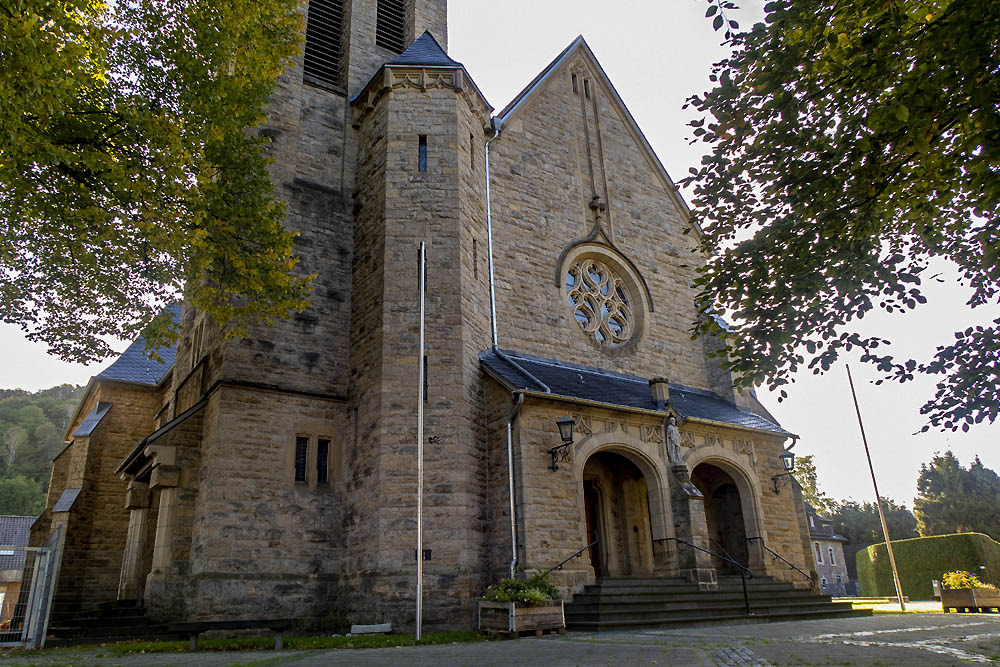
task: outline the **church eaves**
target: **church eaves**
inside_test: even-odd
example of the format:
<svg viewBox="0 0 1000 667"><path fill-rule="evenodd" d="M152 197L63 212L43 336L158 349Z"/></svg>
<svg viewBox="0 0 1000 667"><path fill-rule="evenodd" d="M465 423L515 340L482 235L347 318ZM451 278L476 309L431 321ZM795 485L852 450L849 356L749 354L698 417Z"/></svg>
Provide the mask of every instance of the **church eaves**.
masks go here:
<svg viewBox="0 0 1000 667"><path fill-rule="evenodd" d="M517 366L508 363L491 348L480 353L479 358L484 370L512 391L537 392L535 377L551 389L551 393L543 396L550 399L573 399L615 407L621 407L643 411L656 411L649 388L648 379L555 360L542 358L507 350L503 351L506 356L513 358ZM682 418L790 437L796 437L776 423L727 401L713 392L673 383L669 385L670 402ZM532 376L526 376L521 369L528 371Z"/></svg>

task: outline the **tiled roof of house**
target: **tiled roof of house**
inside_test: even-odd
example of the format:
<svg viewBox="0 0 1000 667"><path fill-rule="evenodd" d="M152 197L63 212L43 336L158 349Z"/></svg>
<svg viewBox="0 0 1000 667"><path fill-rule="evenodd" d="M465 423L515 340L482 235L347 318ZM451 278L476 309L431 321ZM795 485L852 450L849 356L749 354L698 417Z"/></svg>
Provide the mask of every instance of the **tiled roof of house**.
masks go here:
<svg viewBox="0 0 1000 667"><path fill-rule="evenodd" d="M808 503L804 503L807 511L807 516L812 519L809 523L809 529L810 537L814 539L822 539L846 542L849 540L846 537L836 534L834 529L832 520L820 515L815 508Z"/></svg>
<svg viewBox="0 0 1000 667"><path fill-rule="evenodd" d="M418 38L404 51L395 59L387 64L391 65L414 66L431 66L462 67L462 64L449 57L429 31L426 31Z"/></svg>
<svg viewBox="0 0 1000 667"><path fill-rule="evenodd" d="M0 546L6 547L10 546L21 547L28 545L30 529L37 517L31 516L0 515ZM21 550L6 550L0 550L0 570L18 570L22 568L25 560L25 552Z"/></svg>
<svg viewBox="0 0 1000 667"><path fill-rule="evenodd" d="M516 366L509 363L491 348L479 354L480 362L492 375L512 389L545 392L546 387L555 395L639 409L657 410L651 396L648 379L555 360L535 357L512 351L501 351L515 362ZM671 383L669 387L671 404L684 419L695 418L785 435L791 435L776 423L742 408L709 391Z"/></svg>
<svg viewBox="0 0 1000 667"><path fill-rule="evenodd" d="M166 347L158 349L156 353L161 357L162 361L153 360L147 357L144 352L145 341L141 337L132 344L107 368L98 374L97 378L149 385L156 385L160 382L175 360L176 352L176 347ZM167 308L176 322L179 318L181 307L179 303Z"/></svg>

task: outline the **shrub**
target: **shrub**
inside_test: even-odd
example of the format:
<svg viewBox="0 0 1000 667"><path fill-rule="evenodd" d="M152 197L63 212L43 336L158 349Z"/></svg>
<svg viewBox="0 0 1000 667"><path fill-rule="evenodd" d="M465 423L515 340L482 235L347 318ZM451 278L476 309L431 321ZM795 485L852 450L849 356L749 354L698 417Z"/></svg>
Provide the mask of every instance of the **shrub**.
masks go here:
<svg viewBox="0 0 1000 667"><path fill-rule="evenodd" d="M558 589L553 585L542 575L536 575L525 581L514 578L505 578L497 584L489 586L480 599L485 601L506 602L521 602L531 605L540 605L547 601L560 599Z"/></svg>
<svg viewBox="0 0 1000 667"><path fill-rule="evenodd" d="M985 566L988 578L1000 577L1000 544L984 534L976 533L962 533L957 534L892 541L903 594L915 600L933 600L931 581L941 579L944 573L959 570L978 572L980 566ZM874 596L895 596L895 591L887 551L883 542L860 550L856 556L858 581L862 594Z"/></svg>
<svg viewBox="0 0 1000 667"><path fill-rule="evenodd" d="M943 585L949 589L962 589L985 588L997 590L995 586L981 582L976 576L967 571L957 571L945 573L942 578Z"/></svg>

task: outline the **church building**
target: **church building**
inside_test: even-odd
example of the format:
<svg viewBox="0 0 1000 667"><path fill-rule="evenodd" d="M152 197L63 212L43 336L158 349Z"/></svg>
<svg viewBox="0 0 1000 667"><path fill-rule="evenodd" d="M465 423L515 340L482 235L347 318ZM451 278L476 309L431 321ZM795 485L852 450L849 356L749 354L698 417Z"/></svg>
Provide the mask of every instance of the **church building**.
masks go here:
<svg viewBox="0 0 1000 667"><path fill-rule="evenodd" d="M584 549L550 577L568 600L601 577L682 578L709 592L736 562L781 582L813 569L802 495L782 466L781 454L795 442L751 393L739 393L715 356L718 341L691 338L698 234L680 194L584 39L576 39L498 113L463 66L447 55L446 0L311 0L305 4L305 52L280 79L260 134L269 138L274 187L286 204L302 272L316 275L310 308L238 340L226 340L219 326L188 305L174 309L184 331L178 345L151 362L139 341L90 382L54 463L46 510L33 527L32 545L57 535L62 552L54 609L86 609L113 600L141 601L149 617L192 620L291 617L319 626L333 622L414 624L417 558L422 558L425 628L472 628L477 595L504 576L544 571ZM423 550L417 554L418 405L424 414ZM420 243L427 245L426 346L421 360L417 256Z"/></svg>

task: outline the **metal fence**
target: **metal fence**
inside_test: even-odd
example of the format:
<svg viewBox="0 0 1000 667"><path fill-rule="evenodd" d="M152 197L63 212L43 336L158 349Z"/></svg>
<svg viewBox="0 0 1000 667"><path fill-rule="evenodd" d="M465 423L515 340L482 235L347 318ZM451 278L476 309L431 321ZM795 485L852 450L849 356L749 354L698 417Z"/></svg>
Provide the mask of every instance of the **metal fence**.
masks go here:
<svg viewBox="0 0 1000 667"><path fill-rule="evenodd" d="M42 547L0 546L0 584L3 588L0 599L0 646L20 646L28 648L40 648L44 646L52 598L57 559L57 549L59 530Z"/></svg>

